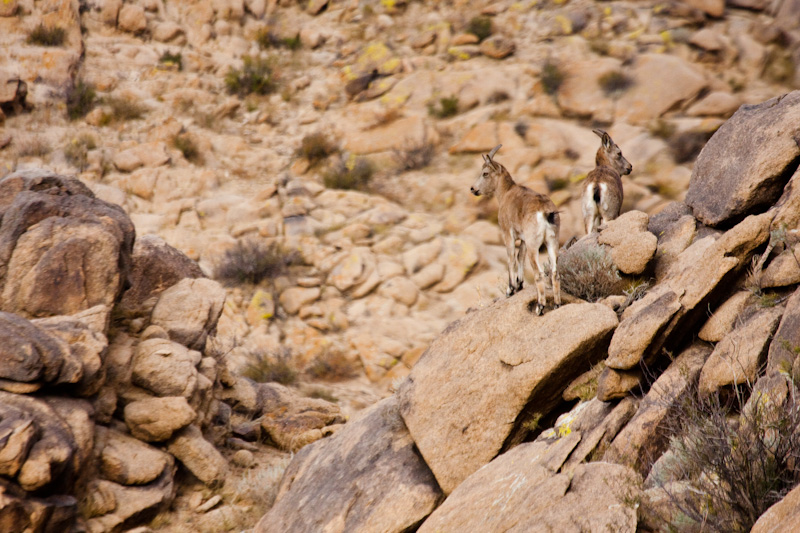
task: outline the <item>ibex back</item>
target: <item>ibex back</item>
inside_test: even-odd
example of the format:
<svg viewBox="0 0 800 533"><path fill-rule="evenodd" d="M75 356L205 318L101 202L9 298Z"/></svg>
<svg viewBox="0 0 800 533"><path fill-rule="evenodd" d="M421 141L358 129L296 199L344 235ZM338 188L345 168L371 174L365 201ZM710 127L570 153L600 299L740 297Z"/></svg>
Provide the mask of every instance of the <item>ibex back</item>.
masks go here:
<svg viewBox="0 0 800 533"><path fill-rule="evenodd" d="M506 294L510 296L523 288L525 254L527 249L530 264L534 271L538 298L534 311L537 315L541 314L546 304L545 286L544 282L545 272L539 257L539 249L546 243L551 269L551 277L554 296L554 303L557 308L561 304L560 287L560 280L557 269L558 237L560 221L557 209L549 198L524 186L516 184L505 167L492 159L502 145L498 145L487 155L483 155L484 162L480 175L470 191L477 196L495 194L498 201L498 221L508 255L508 278L509 282ZM515 246L518 238L520 242L519 247Z"/></svg>
<svg viewBox="0 0 800 533"><path fill-rule="evenodd" d="M592 131L602 139L602 143L596 154L596 168L589 173L586 179L582 199L582 209L587 235L605 224L619 216L623 198L623 190L621 175L631 174L632 166L624 157L620 149L606 132L597 128Z"/></svg>

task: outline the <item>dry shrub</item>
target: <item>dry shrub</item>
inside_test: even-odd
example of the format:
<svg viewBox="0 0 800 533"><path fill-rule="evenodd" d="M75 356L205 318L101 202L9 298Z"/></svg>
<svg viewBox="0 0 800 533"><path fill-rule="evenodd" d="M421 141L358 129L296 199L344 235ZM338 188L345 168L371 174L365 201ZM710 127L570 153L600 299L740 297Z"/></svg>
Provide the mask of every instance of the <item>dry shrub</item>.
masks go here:
<svg viewBox="0 0 800 533"><path fill-rule="evenodd" d="M309 163L313 165L325 159L337 151L336 147L323 132L317 132L312 134L307 135L302 139L301 144L297 151L297 156L307 159Z"/></svg>
<svg viewBox="0 0 800 533"><path fill-rule="evenodd" d="M492 19L487 16L476 16L471 19L468 24L466 29L466 33L470 33L476 36L481 42L492 34Z"/></svg>
<svg viewBox="0 0 800 533"><path fill-rule="evenodd" d="M33 136L22 137L14 141L15 151L17 157L42 157L50 153L52 149L47 141L39 135L31 135Z"/></svg>
<svg viewBox="0 0 800 533"><path fill-rule="evenodd" d="M633 85L633 79L621 71L612 71L603 75L599 78L598 83L601 88L606 95L612 97L618 97Z"/></svg>
<svg viewBox="0 0 800 533"><path fill-rule="evenodd" d="M259 94L263 95L271 93L276 88L271 61L259 57L243 56L243 65L241 69L230 68L224 79L228 92L243 97L249 94Z"/></svg>
<svg viewBox="0 0 800 533"><path fill-rule="evenodd" d="M749 388L738 389L724 401L719 393L702 398L696 389L683 396L676 409L665 421L664 428L672 437L670 445L674 458L667 470L669 480L660 479L657 483L669 497L671 517L661 517L668 521L685 523L688 519L704 531L723 532L746 532L769 507L783 498L800 480L800 404L797 397L798 389L786 378L784 393L775 393L778 387L769 392L759 391L757 385L748 402ZM676 492L674 481L680 482L689 489Z"/></svg>
<svg viewBox="0 0 800 533"><path fill-rule="evenodd" d="M614 265L609 252L601 246L587 246L577 250L572 250L560 256L558 262L558 269L560 276L562 289L573 295L588 301L593 302L613 294L619 294L622 279L617 267Z"/></svg>
<svg viewBox="0 0 800 533"><path fill-rule="evenodd" d="M103 104L109 108L109 112L104 114L99 124L103 125L137 119L141 118L148 110L146 106L132 100L126 98L111 96L103 98Z"/></svg>
<svg viewBox="0 0 800 533"><path fill-rule="evenodd" d="M275 353L258 351L250 353L247 361L240 372L241 375L258 383L276 382L285 385L296 383L299 374L292 361L292 355L289 349L285 348Z"/></svg>
<svg viewBox="0 0 800 533"><path fill-rule="evenodd" d="M329 381L339 381L353 378L358 376L359 372L359 367L357 363L347 358L345 353L339 350L329 349L314 359L305 371L306 375L313 379Z"/></svg>
<svg viewBox="0 0 800 533"><path fill-rule="evenodd" d="M548 94L552 95L556 93L564 81L565 75L557 65L549 60L543 66L540 78L544 91Z"/></svg>
<svg viewBox="0 0 800 533"><path fill-rule="evenodd" d="M172 139L172 145L181 152L186 160L195 164L202 163L203 159L197 144L192 136L186 133L181 133L176 135Z"/></svg>
<svg viewBox="0 0 800 533"><path fill-rule="evenodd" d="M419 145L407 147L401 150L397 149L393 150L393 157L401 171L407 171L414 170L426 167L430 162L435 154L435 147L430 143L424 142Z"/></svg>
<svg viewBox="0 0 800 533"><path fill-rule="evenodd" d="M66 39L66 29L56 26L48 27L41 23L33 29L29 35L27 41L30 44L52 47L62 46Z"/></svg>
<svg viewBox="0 0 800 533"><path fill-rule="evenodd" d="M323 177L323 183L328 188L347 190L357 190L364 191L368 189L371 180L374 173L374 167L369 160L362 158L358 158L346 161L341 161L331 166L326 172Z"/></svg>
<svg viewBox="0 0 800 533"><path fill-rule="evenodd" d="M76 120L83 117L92 110L97 102L97 96L95 88L92 84L85 83L79 79L76 84L72 86L67 90L66 99L66 107L69 120Z"/></svg>
<svg viewBox="0 0 800 533"><path fill-rule="evenodd" d="M87 167L88 163L87 159L88 155L88 151L95 149L97 146L96 139L90 134L84 133L72 139L64 149L64 153L66 158L69 163L76 167L82 172Z"/></svg>
<svg viewBox="0 0 800 533"><path fill-rule="evenodd" d="M456 96L452 96L448 97L442 97L435 101L428 104L428 111L430 115L439 118L446 118L457 115L459 111L459 98Z"/></svg>
<svg viewBox="0 0 800 533"><path fill-rule="evenodd" d="M245 239L237 242L234 246L227 250L215 269L215 278L228 285L247 284L255 285L265 280L274 278L286 272L287 267L301 263L301 258L299 252L286 250L277 242L268 243L255 239Z"/></svg>

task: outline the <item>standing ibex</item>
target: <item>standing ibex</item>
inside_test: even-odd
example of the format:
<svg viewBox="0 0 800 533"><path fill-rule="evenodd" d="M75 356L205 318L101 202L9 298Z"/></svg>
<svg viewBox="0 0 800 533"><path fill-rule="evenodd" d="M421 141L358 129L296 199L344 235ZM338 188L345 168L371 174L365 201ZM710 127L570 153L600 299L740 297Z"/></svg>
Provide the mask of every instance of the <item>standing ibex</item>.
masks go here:
<svg viewBox="0 0 800 533"><path fill-rule="evenodd" d="M509 258L509 284L506 293L508 297L523 288L525 254L527 250L530 263L535 275L538 300L534 310L537 315L541 314L546 304L544 277L544 269L539 257L539 249L545 242L549 256L555 307L561 305L560 280L557 269L558 236L560 220L558 210L549 198L526 187L516 184L505 167L492 159L502 145L498 145L487 155L483 156L484 162L480 175L470 190L475 196L495 194L498 201L498 221ZM516 240L520 239L520 247L516 247Z"/></svg>
<svg viewBox="0 0 800 533"><path fill-rule="evenodd" d="M633 167L624 157L620 149L606 132L598 129L591 130L602 139L602 144L596 154L596 168L588 174L582 199L582 210L587 234L619 216L623 198L623 190L621 175L630 173Z"/></svg>

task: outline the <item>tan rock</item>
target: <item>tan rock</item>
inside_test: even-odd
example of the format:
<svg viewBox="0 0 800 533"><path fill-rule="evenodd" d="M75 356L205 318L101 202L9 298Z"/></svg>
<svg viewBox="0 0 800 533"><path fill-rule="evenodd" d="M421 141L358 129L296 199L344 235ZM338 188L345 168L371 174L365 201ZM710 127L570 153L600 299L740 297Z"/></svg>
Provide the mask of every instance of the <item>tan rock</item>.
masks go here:
<svg viewBox="0 0 800 533"><path fill-rule="evenodd" d="M767 267L763 270L759 280L759 285L761 288L784 287L800 283L800 246L795 245L791 248L786 250L770 261Z"/></svg>
<svg viewBox="0 0 800 533"><path fill-rule="evenodd" d="M657 280L661 280L667 272L679 254L691 245L696 235L696 220L690 215L684 215L661 231L655 233L658 239L658 243L655 255L655 274Z"/></svg>
<svg viewBox="0 0 800 533"><path fill-rule="evenodd" d="M514 53L516 49L514 41L502 35L497 34L491 36L480 43L480 52L484 55L496 59L503 59Z"/></svg>
<svg viewBox="0 0 800 533"><path fill-rule="evenodd" d="M681 0L682 2L691 7L699 10L713 17L721 18L724 13L725 1L723 0Z"/></svg>
<svg viewBox="0 0 800 533"><path fill-rule="evenodd" d="M647 231L648 215L639 211L629 211L608 223L608 227L601 232L598 238L599 244L607 244L611 246L611 252L612 260L622 273L629 274L640 274L645 270L656 251L658 243L656 236Z"/></svg>
<svg viewBox="0 0 800 533"><path fill-rule="evenodd" d="M438 258L443 248L443 240L437 238L427 243L414 247L403 254L402 258L406 271L409 275L413 275L424 267L429 265Z"/></svg>
<svg viewBox="0 0 800 533"><path fill-rule="evenodd" d="M160 42L168 42L184 35L184 31L180 25L173 21L164 21L154 25L152 32L153 39Z"/></svg>
<svg viewBox="0 0 800 533"><path fill-rule="evenodd" d="M381 284L377 294L391 298L399 303L410 307L416 302L419 294L418 286L410 279L403 277L394 277Z"/></svg>
<svg viewBox="0 0 800 533"><path fill-rule="evenodd" d="M629 421L612 442L608 450L603 456L603 460L626 465L644 474L653 460L661 455L668 443L666 436L662 431L662 422L684 398L686 394L691 394L705 362L711 352L711 348L701 343L696 343L682 352L657 379L640 403L635 416Z"/></svg>
<svg viewBox="0 0 800 533"><path fill-rule="evenodd" d="M634 83L618 100L616 118L633 124L650 119L657 118L680 103L691 99L707 86L704 76L692 65L676 56L663 54L645 54L638 57L632 71Z"/></svg>
<svg viewBox="0 0 800 533"><path fill-rule="evenodd" d="M470 273L477 264L480 259L480 255L477 247L473 241L467 239L455 238L446 238L439 259L445 266L445 272L442 280L433 287L433 290L440 292L448 292L456 288Z"/></svg>
<svg viewBox="0 0 800 533"><path fill-rule="evenodd" d="M345 291L360 283L364 282L371 272L368 263L374 264L375 261L374 256L368 248L358 247L347 253L330 272L328 275L328 283L332 285L341 291Z"/></svg>
<svg viewBox="0 0 800 533"><path fill-rule="evenodd" d="M351 132L345 137L344 149L356 154L367 154L395 150L405 150L410 146L415 147L435 142L435 134L430 131L423 117L414 116L400 119L380 127L364 131Z"/></svg>
<svg viewBox="0 0 800 533"><path fill-rule="evenodd" d="M99 480L91 497L94 502L102 504L93 511L99 515L87 521L87 527L89 531L103 531L124 530L140 522L142 516L154 515L167 508L174 498L175 487L173 482L174 466L167 473L156 481L145 486L128 487L104 480ZM111 503L115 504L111 512L99 514L102 507L109 508ZM98 502L101 497L104 501Z"/></svg>
<svg viewBox="0 0 800 533"><path fill-rule="evenodd" d="M123 172L131 172L142 166L150 168L161 166L169 162L170 158L166 151L164 143L158 142L139 145L120 152L114 155L113 162L116 168ZM126 4L125 7L137 7L130 4Z"/></svg>
<svg viewBox="0 0 800 533"><path fill-rule="evenodd" d="M774 375L779 373L788 374L795 364L800 347L800 291L796 290L788 301L779 326L769 347L767 363L767 375Z"/></svg>
<svg viewBox="0 0 800 533"><path fill-rule="evenodd" d="M463 480L494 457L500 450L513 428L512 424L529 400L538 412L546 413L559 395L531 396L531 390L538 390L536 384L545 382L561 390L580 373L579 369L596 361L617 321L614 311L599 304L568 305L535 318L526 307L533 298L533 290L527 289L517 295L470 314L448 328L431 344L425 357L421 358L398 391L401 413L422 454L445 492L449 493ZM459 409L443 411L441 405L459 404ZM438 378L443 372L450 376L445 382Z"/></svg>
<svg viewBox="0 0 800 533"><path fill-rule="evenodd" d="M715 343L720 341L733 329L746 306L753 304L753 294L749 291L739 291L729 298L717 308L702 327L698 333L698 337L702 340Z"/></svg>
<svg viewBox="0 0 800 533"><path fill-rule="evenodd" d="M167 451L178 459L180 463L184 466L201 481L207 485L212 486L223 485L228 473L228 466L227 462L217 449L209 441L205 440L199 428L193 424L182 430L167 443Z"/></svg>
<svg viewBox="0 0 800 533"><path fill-rule="evenodd" d="M100 455L100 464L102 475L108 480L125 485L143 485L155 480L168 466L172 467L173 461L169 455L146 444L136 439L114 430L108 430L98 425L96 430L96 440L103 446Z"/></svg>
<svg viewBox="0 0 800 533"><path fill-rule="evenodd" d="M396 397L390 397L365 410L332 436L304 448L295 455L284 476L274 505L254 528L255 533L287 532L308 533L323 531L327 527L335 527L337 531L376 531L399 532L414 526L434 509L442 495L431 472L415 451L414 443L398 414ZM298 506L307 501L316 501L313 511L297 513Z"/></svg>
<svg viewBox="0 0 800 533"><path fill-rule="evenodd" d="M11 17L16 15L18 8L18 4L17 0L4 0L0 5L0 17Z"/></svg>
<svg viewBox="0 0 800 533"><path fill-rule="evenodd" d="M136 347L136 351L133 357L131 379L133 383L161 396L182 396L186 398L191 398L197 390L198 382L198 375L196 367L199 363L201 358L200 353L188 349L182 345L168 340L157 338L152 338L142 342Z"/></svg>
<svg viewBox="0 0 800 533"><path fill-rule="evenodd" d="M124 4L119 11L118 21L117 19L118 26L121 30L133 33L139 33L143 31L147 28L147 21L144 8L135 4Z"/></svg>
<svg viewBox="0 0 800 533"><path fill-rule="evenodd" d="M800 487L795 487L780 501L772 506L762 515L758 519L751 529L751 533L778 533L784 531L793 531L800 528Z"/></svg>
<svg viewBox="0 0 800 533"><path fill-rule="evenodd" d="M498 144L500 144L499 140L497 123L493 121L487 121L474 126L454 145L449 148L449 153L453 154L460 153L484 152L487 153Z"/></svg>
<svg viewBox="0 0 800 533"><path fill-rule="evenodd" d="M465 480L419 528L419 533L475 531L487 532L522 531L600 531L606 529L622 532L636 532L636 510L634 506L624 504L628 495L638 495L638 476L628 468L608 463L594 462L577 466L573 474L555 473L545 466L538 443L525 443L502 455Z"/></svg>
<svg viewBox="0 0 800 533"><path fill-rule="evenodd" d="M608 367L606 367L597 379L597 399L601 401L609 401L625 397L629 395L631 391L640 386L642 378L642 372L637 368L629 370L618 370Z"/></svg>
<svg viewBox="0 0 800 533"><path fill-rule="evenodd" d="M204 348L208 335L215 329L223 308L226 296L225 291L219 283L209 279L201 278L195 279L185 278L161 293L151 315L151 324L160 326L167 331L171 339L191 348L200 350Z"/></svg>
<svg viewBox="0 0 800 533"><path fill-rule="evenodd" d="M134 437L149 442L159 442L167 440L177 431L187 426L195 420L197 416L195 411L189 404L185 397L169 397L145 399L132 402L125 406L124 413L124 419L126 424Z"/></svg>
<svg viewBox="0 0 800 533"><path fill-rule="evenodd" d="M687 111L688 116L720 116L726 118L732 115L741 106L741 101L734 95L730 93L722 91L716 91L708 94L706 97L692 105Z"/></svg>
<svg viewBox="0 0 800 533"><path fill-rule="evenodd" d="M621 62L617 59L609 57L600 57L587 61L565 62L564 69L564 79L557 93L558 103L565 113L582 117L605 116L613 116L614 101L604 93L600 83L602 77L621 70Z"/></svg>
<svg viewBox="0 0 800 533"><path fill-rule="evenodd" d="M770 338L777 328L783 312L783 307L761 309L740 326L735 328L719 342L705 364L700 375L698 389L701 394L710 394L726 386L755 382L760 365L764 362Z"/></svg>
<svg viewBox="0 0 800 533"><path fill-rule="evenodd" d="M311 288L293 287L282 292L279 298L280 304L287 313L292 314L296 314L302 307L319 299L321 291L318 287Z"/></svg>

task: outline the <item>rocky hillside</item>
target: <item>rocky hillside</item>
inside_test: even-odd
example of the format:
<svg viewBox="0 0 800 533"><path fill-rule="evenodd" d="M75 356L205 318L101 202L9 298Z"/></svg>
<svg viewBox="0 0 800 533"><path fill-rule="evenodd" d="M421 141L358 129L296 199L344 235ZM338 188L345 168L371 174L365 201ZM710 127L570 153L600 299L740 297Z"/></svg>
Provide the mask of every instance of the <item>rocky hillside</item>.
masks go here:
<svg viewBox="0 0 800 533"><path fill-rule="evenodd" d="M405 530L436 510L421 529L473 519L456 506L468 485L490 497L502 489L503 474L478 469L487 463L517 471L524 460L540 469L523 481L543 490L527 506L560 492L565 500L544 506L568 522L576 497L608 524L653 524L655 493L599 491L600 480L644 478L665 444L651 435L626 436L637 423L651 430L663 414L633 414L693 392L701 363L716 361L699 381L703 395L718 389L744 413L744 389L751 389L765 354L779 349L766 333L790 320L794 235L790 181L796 168L795 96L772 101L799 84L800 3L751 0L490 2L190 0L4 0L0 5L0 305L3 317L0 369L0 529L117 531L145 524L156 531L220 531L252 527L270 506L289 453L300 450L280 488L278 503L257 529L273 523L300 530ZM559 264L569 304L536 320L527 311L530 292L504 302L506 257L496 223L496 203L468 194L484 152L502 143L498 158L519 182L550 195L561 211L561 243L583 235L579 197L582 180L594 164L597 125L609 131L634 168L624 179L626 214L602 232L563 251ZM751 351L744 375L710 350ZM766 375L790 375L794 340L787 344ZM338 479L343 464L358 481L343 476L336 488L316 486L317 468ZM311 496L332 503L315 514L292 513ZM613 517L600 513L618 497L629 503ZM532 514L495 525L504 528L539 520ZM313 447L302 446L335 433L348 418L347 431ZM365 502L353 483L372 488L376 501ZM623 467L582 462L586 457L628 465ZM672 391L653 398L659 380ZM655 447L640 453L636 438ZM540 432L571 411L553 431ZM670 492L672 501L692 492Z"/></svg>

